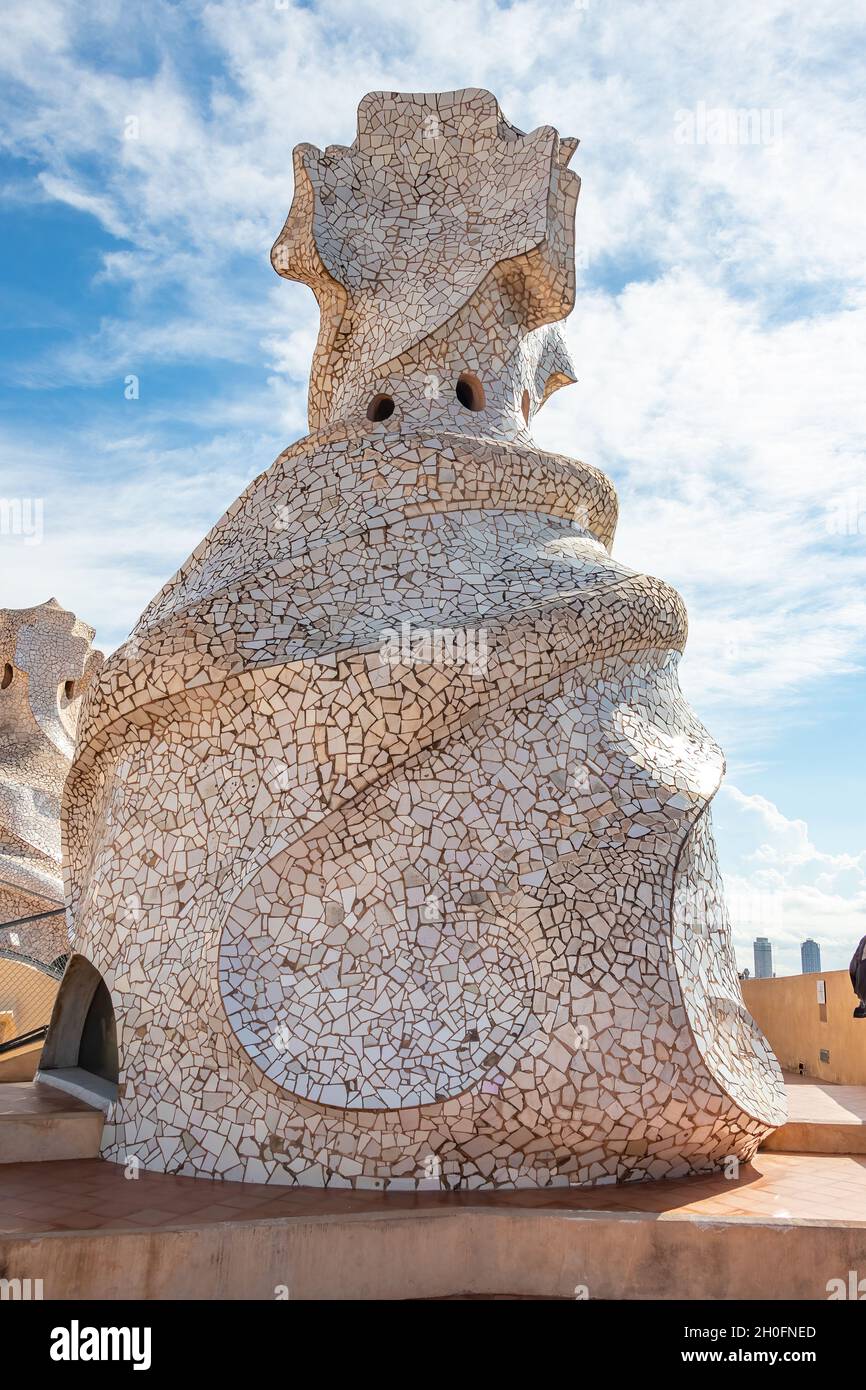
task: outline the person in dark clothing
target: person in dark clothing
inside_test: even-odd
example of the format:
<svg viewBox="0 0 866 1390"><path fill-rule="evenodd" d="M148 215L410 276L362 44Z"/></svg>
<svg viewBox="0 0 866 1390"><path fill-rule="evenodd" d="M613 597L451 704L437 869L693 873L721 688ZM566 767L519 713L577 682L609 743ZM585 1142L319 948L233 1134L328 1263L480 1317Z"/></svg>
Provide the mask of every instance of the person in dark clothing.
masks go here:
<svg viewBox="0 0 866 1390"><path fill-rule="evenodd" d="M853 1012L854 1018L866 1018L866 935L860 941L856 949L849 966L849 972L854 992L858 995L860 1002Z"/></svg>

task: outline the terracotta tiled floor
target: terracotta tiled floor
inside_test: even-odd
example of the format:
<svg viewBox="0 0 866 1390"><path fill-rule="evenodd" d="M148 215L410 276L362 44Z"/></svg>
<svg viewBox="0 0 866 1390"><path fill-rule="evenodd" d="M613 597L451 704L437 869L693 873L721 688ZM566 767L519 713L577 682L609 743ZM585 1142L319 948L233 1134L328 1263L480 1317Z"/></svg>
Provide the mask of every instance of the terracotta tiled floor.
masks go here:
<svg viewBox="0 0 866 1390"><path fill-rule="evenodd" d="M681 1181L606 1187L593 1190L522 1191L505 1194L383 1193L265 1187L141 1172L137 1179L126 1179L123 1167L92 1159L0 1166L0 1233L106 1229L126 1231L223 1222L385 1213L466 1206L646 1212L664 1219L685 1216L708 1218L749 1217L763 1219L866 1221L866 1157L763 1153L733 1181L716 1176Z"/></svg>
<svg viewBox="0 0 866 1390"><path fill-rule="evenodd" d="M673 1182L639 1183L586 1190L529 1190L500 1194L426 1192L421 1194L266 1187L141 1172L137 1179L126 1179L124 1167L92 1159L0 1165L0 1233L106 1229L126 1231L223 1222L383 1213L460 1207L535 1208L654 1213L662 1220L677 1217L840 1221L866 1223L866 1155L797 1154L766 1151L734 1181L717 1176ZM787 1081L792 1121L820 1124L866 1124L866 1088L832 1086L789 1075ZM87 1106L49 1087L23 1084L2 1086L2 1115L53 1114Z"/></svg>

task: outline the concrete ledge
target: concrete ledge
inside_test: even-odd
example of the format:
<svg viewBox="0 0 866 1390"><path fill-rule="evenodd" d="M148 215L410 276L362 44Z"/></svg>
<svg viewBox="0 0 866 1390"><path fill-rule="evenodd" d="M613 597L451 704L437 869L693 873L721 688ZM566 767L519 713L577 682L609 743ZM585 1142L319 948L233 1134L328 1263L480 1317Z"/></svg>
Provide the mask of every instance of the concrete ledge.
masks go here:
<svg viewBox="0 0 866 1390"><path fill-rule="evenodd" d="M0 1055L0 1083L15 1083L32 1081L38 1068L42 1052L43 1044L41 1039Z"/></svg>
<svg viewBox="0 0 866 1390"><path fill-rule="evenodd" d="M103 1114L97 1113L96 1119L82 1114L46 1117L22 1116L0 1122L0 1164L15 1164L25 1162L92 1158L98 1154L103 1124Z"/></svg>
<svg viewBox="0 0 866 1390"><path fill-rule="evenodd" d="M761 1146L763 1150L790 1153L841 1154L859 1155L866 1154L866 1087L832 1084L798 1076L790 1076L785 1079L789 1108L789 1122L767 1135Z"/></svg>
<svg viewBox="0 0 866 1390"><path fill-rule="evenodd" d="M98 1155L104 1121L104 1113L85 1104L69 1095L45 1088L37 1083L11 1083L0 1086L0 1165L76 1159L93 1159ZM0 1195L4 1191L0 1179Z"/></svg>
<svg viewBox="0 0 866 1390"><path fill-rule="evenodd" d="M108 1081L79 1067L40 1069L34 1079L39 1083L63 1091L88 1105L107 1113L117 1098L118 1090L117 1083Z"/></svg>
<svg viewBox="0 0 866 1390"><path fill-rule="evenodd" d="M482 1210L466 1207L453 1211L406 1211L380 1216L360 1215L236 1222L149 1231L73 1231L31 1236L16 1234L0 1235L0 1261L6 1278L42 1278L45 1299L160 1299L271 1300L282 1285L292 1300L398 1300L472 1294L574 1299L576 1286L585 1286L590 1299L826 1300L828 1279L847 1279L849 1270L866 1271L866 1223L764 1220L752 1218L702 1219L641 1213Z"/></svg>
<svg viewBox="0 0 866 1390"><path fill-rule="evenodd" d="M849 1154L866 1154L866 1125L848 1124L817 1123L805 1121L792 1121L767 1136L761 1150L794 1153Z"/></svg>

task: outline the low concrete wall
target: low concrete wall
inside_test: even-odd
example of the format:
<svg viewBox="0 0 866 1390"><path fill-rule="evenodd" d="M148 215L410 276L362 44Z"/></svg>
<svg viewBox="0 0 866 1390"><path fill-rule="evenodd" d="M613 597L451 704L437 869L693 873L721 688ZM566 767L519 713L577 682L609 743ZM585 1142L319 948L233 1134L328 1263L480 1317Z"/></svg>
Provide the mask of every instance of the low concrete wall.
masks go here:
<svg viewBox="0 0 866 1390"><path fill-rule="evenodd" d="M403 1211L384 1218L353 1215L317 1220L235 1222L157 1232L67 1232L42 1237L0 1236L0 1269L6 1278L42 1279L45 1300L275 1299L278 1288L291 1300L396 1300L466 1294L501 1294L572 1299L579 1295L591 1299L826 1300L829 1279L847 1280L850 1269L866 1275L866 1224L810 1221L790 1223L743 1218L699 1220L642 1213L505 1212L464 1209L450 1213Z"/></svg>
<svg viewBox="0 0 866 1390"><path fill-rule="evenodd" d="M784 1070L798 1072L802 1065L805 1075L824 1081L866 1086L866 1019L858 1020L852 1016L858 1001L853 992L847 971L831 971L761 980L751 979L740 982L745 1004L767 1038ZM818 999L817 981L825 981L826 1004L822 1006ZM821 1059L822 1050L829 1054L827 1062Z"/></svg>

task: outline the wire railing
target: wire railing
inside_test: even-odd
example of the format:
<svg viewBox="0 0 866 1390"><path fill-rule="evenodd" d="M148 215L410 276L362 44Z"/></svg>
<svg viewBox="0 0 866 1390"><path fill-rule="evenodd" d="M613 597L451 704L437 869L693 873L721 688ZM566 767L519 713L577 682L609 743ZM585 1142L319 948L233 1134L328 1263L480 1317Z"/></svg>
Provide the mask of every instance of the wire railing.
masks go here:
<svg viewBox="0 0 866 1390"><path fill-rule="evenodd" d="M60 908L8 921L0 925L0 1055L45 1036L59 985L69 955L69 942L65 922L65 909Z"/></svg>

